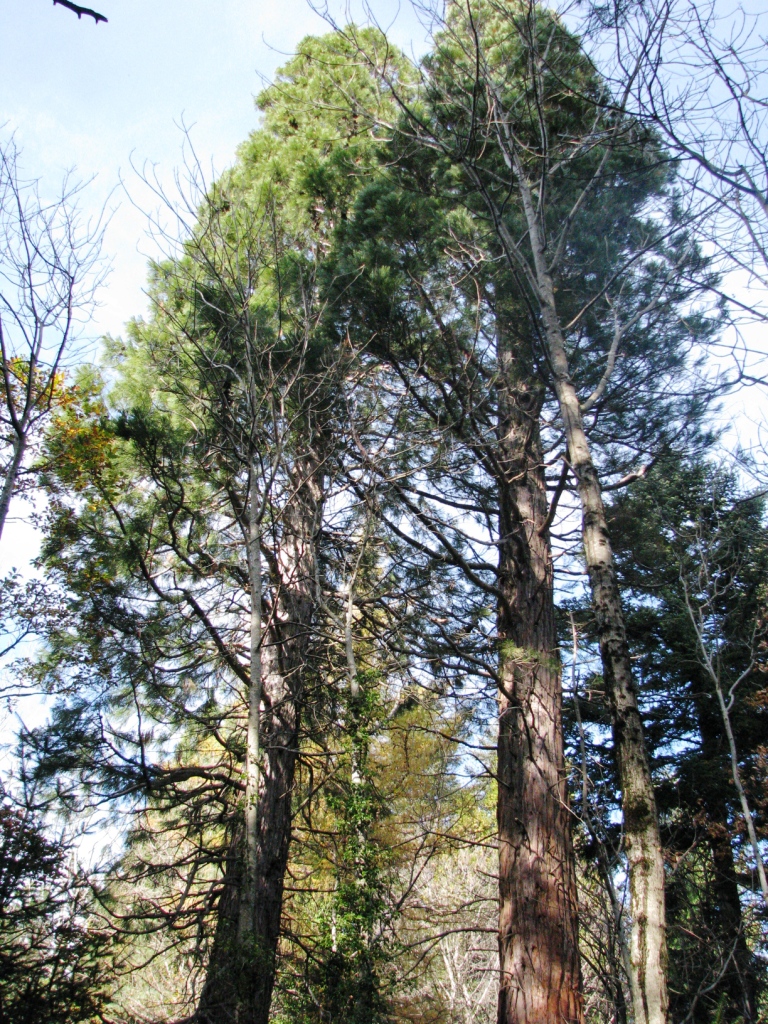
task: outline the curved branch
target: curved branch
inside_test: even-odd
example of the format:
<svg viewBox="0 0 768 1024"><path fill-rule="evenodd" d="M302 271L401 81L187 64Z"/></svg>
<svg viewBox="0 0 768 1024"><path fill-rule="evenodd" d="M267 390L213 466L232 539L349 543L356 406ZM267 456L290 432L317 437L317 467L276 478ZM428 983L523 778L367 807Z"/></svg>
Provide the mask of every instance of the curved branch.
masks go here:
<svg viewBox="0 0 768 1024"><path fill-rule="evenodd" d="M53 4L63 6L77 14L78 19L85 15L93 18L96 25L101 21L107 23L108 19L103 15L92 9L80 6L68 0L53 0Z"/></svg>

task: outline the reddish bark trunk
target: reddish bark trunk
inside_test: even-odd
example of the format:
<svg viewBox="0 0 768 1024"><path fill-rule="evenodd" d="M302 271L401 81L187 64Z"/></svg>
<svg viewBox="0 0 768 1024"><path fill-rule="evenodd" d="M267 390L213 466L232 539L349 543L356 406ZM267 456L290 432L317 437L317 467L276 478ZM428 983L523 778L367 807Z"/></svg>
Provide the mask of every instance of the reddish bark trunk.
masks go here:
<svg viewBox="0 0 768 1024"><path fill-rule="evenodd" d="M565 338L556 308L554 284L550 273L544 233L534 196L517 154L512 163L527 224L542 323L571 465L577 480L582 512L582 536L607 695L611 711L614 745L621 781L625 846L629 868L630 910L630 980L636 1024L666 1024L668 1011L665 888L664 864L653 785L627 640L624 619L599 477L593 461L577 390L571 377ZM502 220L498 228L509 253L515 249Z"/></svg>
<svg viewBox="0 0 768 1024"><path fill-rule="evenodd" d="M499 480L500 514L500 585L505 598L499 608L500 672L498 763L498 817L500 854L500 922L499 939L501 978L498 1007L498 1024L575 1024L584 1020L579 959L576 885L566 784L562 727L561 673L554 615L553 570L546 521L548 506L539 437L537 396L524 386L500 388L500 451L503 476ZM511 383L515 376L511 353L501 353L502 376Z"/></svg>

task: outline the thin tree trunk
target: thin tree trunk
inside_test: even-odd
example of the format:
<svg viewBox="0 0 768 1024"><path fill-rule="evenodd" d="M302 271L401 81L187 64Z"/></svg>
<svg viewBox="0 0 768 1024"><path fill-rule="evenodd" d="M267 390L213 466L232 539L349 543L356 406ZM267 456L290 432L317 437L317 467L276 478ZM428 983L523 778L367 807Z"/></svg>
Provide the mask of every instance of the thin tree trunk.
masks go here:
<svg viewBox="0 0 768 1024"><path fill-rule="evenodd" d="M26 449L26 437L22 435L15 435L12 446L13 453L0 494L0 538L1 538L7 518L11 502Z"/></svg>
<svg viewBox="0 0 768 1024"><path fill-rule="evenodd" d="M599 480L594 466L581 419L577 395L566 370L557 377L557 391L566 432L570 460L577 479L582 508L582 533L606 688L611 713L613 737L621 784L624 836L629 868L630 904L630 956L633 1005L636 1024L665 1024L668 1015L667 960L664 865L655 798L626 636L623 614ZM551 354L565 360L565 345Z"/></svg>
<svg viewBox="0 0 768 1024"><path fill-rule="evenodd" d="M741 777L737 748L730 718L730 709L725 700L719 680L716 676L714 680L718 702L728 742L732 780L737 791L748 835L755 860L755 864L764 904L768 910L768 881L751 810Z"/></svg>
<svg viewBox="0 0 768 1024"><path fill-rule="evenodd" d="M504 598L499 607L500 675L498 761L498 807L500 894L499 944L501 977L498 1007L498 1024L575 1024L584 1020L578 947L577 896L563 751L561 673L554 614L553 571L546 520L548 507L538 428L539 400L529 381L515 384L522 377L504 340L500 338L501 383L499 396L500 506L500 585Z"/></svg>
<svg viewBox="0 0 768 1024"><path fill-rule="evenodd" d="M588 764L586 746L586 735L582 718L578 690L578 633L572 612L570 612L572 639L572 697L578 731L581 762L581 805L582 821L596 849L597 870L610 905L610 915L606 915L606 925L608 932L608 962L605 966L606 988L610 990L614 1008L615 1024L627 1024L627 1008L621 974L622 967L627 979L632 975L624 924L622 902L617 891L609 856L604 840L595 828L590 808Z"/></svg>
<svg viewBox="0 0 768 1024"><path fill-rule="evenodd" d="M245 942L253 929L256 898L256 880L258 868L258 813L261 746L260 723L262 691L262 624L261 537L256 468L252 466L250 476L248 558L251 606L250 617L250 680L246 751L245 840L245 866L242 897L239 910L238 935L240 943Z"/></svg>
<svg viewBox="0 0 768 1024"><path fill-rule="evenodd" d="M232 926L221 930L228 947L221 953L214 948L211 963L222 978L228 969L235 982L205 985L197 1017L203 1024L267 1024L274 987L285 875L291 834L292 795L298 751L298 735L305 671L314 607L312 591L316 553L316 532L322 501L318 459L305 458L294 467L295 495L283 518L280 544L273 570L273 609L269 621L261 626L260 651L263 713L260 732L262 768L259 779L255 851L244 843L252 874L252 896L246 894L242 866L238 868L237 911L220 902L219 915L226 914L237 922L237 942L231 942ZM243 901L253 899L250 929L242 935ZM211 995L221 992L231 1000L217 1011Z"/></svg>
<svg viewBox="0 0 768 1024"><path fill-rule="evenodd" d="M736 868L734 860L727 803L723 791L710 782L701 789L701 798L708 820L712 824L707 834L714 867L713 890L716 896L714 914L711 926L721 940L725 950L732 953L732 969L727 970L723 979L723 987L729 994L733 1002L734 1010L742 1016L745 1024L757 1024L757 985L756 964L746 939ZM717 778L718 770L722 768L723 746L718 716L714 715L708 699L697 686L696 708L702 747L703 762L700 767L707 779Z"/></svg>
<svg viewBox="0 0 768 1024"><path fill-rule="evenodd" d="M593 463L576 388L571 380L565 341L556 310L554 286L547 267L545 247L533 198L518 166L517 176L529 233L537 287L546 340L571 465L576 476L582 509L582 537L602 660L605 685L611 711L614 746L620 775L625 843L629 867L631 929L630 934L631 983L635 1024L666 1024L668 1008L664 863L653 787L627 641L620 596L598 474Z"/></svg>

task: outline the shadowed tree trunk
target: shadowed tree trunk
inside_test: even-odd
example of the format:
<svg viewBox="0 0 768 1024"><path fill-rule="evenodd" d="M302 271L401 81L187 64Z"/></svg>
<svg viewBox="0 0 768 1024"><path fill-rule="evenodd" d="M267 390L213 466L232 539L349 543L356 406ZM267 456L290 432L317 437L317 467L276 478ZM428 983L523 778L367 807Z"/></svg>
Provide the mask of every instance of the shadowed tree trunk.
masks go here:
<svg viewBox="0 0 768 1024"><path fill-rule="evenodd" d="M757 996L757 981L754 958L749 948L744 930L744 922L731 837L731 830L726 800L717 787L704 786L702 799L707 816L712 825L709 835L709 843L712 854L714 871L713 890L716 896L717 920L712 922L713 928L723 937L723 945L731 955L730 969L726 970L722 985L729 995L736 1011L743 1016L744 1024L756 1024L758 1019ZM720 717L705 695L700 694L696 701L704 765L718 766L724 775L727 771L723 763L727 755Z"/></svg>
<svg viewBox="0 0 768 1024"><path fill-rule="evenodd" d="M275 978L284 884L291 834L292 794L298 750L298 738L305 671L314 607L312 592L315 569L317 532L322 503L319 459L308 457L296 462L293 476L297 482L294 496L282 518L278 550L267 555L271 584L261 641L262 705L260 736L262 751L253 871L244 870L248 857L248 842L242 825L237 836L236 851L228 859L224 891L218 906L218 922L208 973L197 1014L200 1024L267 1024Z"/></svg>
<svg viewBox="0 0 768 1024"><path fill-rule="evenodd" d="M211 953L197 1011L197 1020L204 1024L235 1024L237 1006L236 973L233 969L234 951L236 947L242 865L240 853L243 841L242 828L237 828L230 842L224 867L224 876L222 890L218 900L216 926Z"/></svg>

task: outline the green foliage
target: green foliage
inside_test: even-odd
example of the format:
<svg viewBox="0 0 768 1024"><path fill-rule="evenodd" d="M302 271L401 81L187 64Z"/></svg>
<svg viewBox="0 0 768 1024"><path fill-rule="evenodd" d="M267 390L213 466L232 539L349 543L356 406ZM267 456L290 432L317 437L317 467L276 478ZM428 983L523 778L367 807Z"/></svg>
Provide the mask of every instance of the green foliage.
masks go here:
<svg viewBox="0 0 768 1024"><path fill-rule="evenodd" d="M495 709L499 659L529 660L530 652L498 639L499 482L509 475L497 448L504 402L512 387L526 410L527 445L541 433L546 473L562 442L537 308L524 277L509 268L481 192L489 192L514 238L526 234L503 156L479 130L495 93L525 151L525 170L538 181L552 239L596 167L604 170L578 212L555 277L572 367L586 398L602 378L618 309L629 326L609 388L595 405L589 427L603 471L621 473L645 460L669 460L614 505L612 523L653 745L668 849L676 867L669 888L675 1013L681 1018L712 977L707 950L726 962L729 940L712 852L725 833L741 873L746 864L724 747L713 734L712 695L698 662L681 586L694 576L703 541L728 587L710 619L728 672L742 670L750 624L762 623L767 560L761 501L737 496L734 483L695 463L676 465L668 454L686 444L690 458L709 441L699 426L707 405L691 350L713 337L719 319L699 303L700 288L713 280L677 209L673 171L652 131L607 112L605 87L572 33L548 10L482 2L450 11L431 55L415 70L373 29L306 40L257 101L263 117L231 170L193 195L180 247L150 269L151 315L107 342L108 384L93 376L57 408L40 468L49 498L41 559L48 586L31 590L22 620L36 627L45 645L26 668L28 682L55 697L50 723L26 738L36 760L34 778L73 810L107 802L128 836L112 873L111 897L134 941L132 964L162 962L197 979L215 947L242 824L245 707L250 684L248 507L258 496L263 603L271 656L297 623L275 612L296 581L286 569L285 542L294 543L296 495L315 485L317 576L300 582L313 603L306 659L288 673L297 719L299 764L275 1018L286 1023L374 1024L396 1019L454 1020L450 998L416 991L441 973L432 910L474 941L493 923L493 741L485 741ZM70 1000L60 1018L44 968L40 998L12 997L33 1015L18 1021L74 1024L99 1010L103 937L64 918L42 875L60 854L32 829L16 862L37 902L0 913L0 970L3 936L43 921L37 957L72 957ZM592 892L620 869L615 779L599 691L581 701L594 772L590 799L605 812L593 835L579 837ZM766 698L756 671L734 720L757 807L763 768L759 746ZM240 997L274 967L273 952L225 935L216 951ZM737 1013L732 970L699 1003L697 1024ZM549 171L539 146L541 117L556 147L593 134L594 143ZM614 921L600 966L613 1010L622 1002ZM465 907L451 868L458 863L484 874L474 909ZM530 45L543 52L543 107L536 109ZM355 668L351 678L342 621L350 600ZM138 967L133 1006L154 983ZM0 821L11 837L27 827L11 815ZM353 595L349 569L359 555L360 578ZM487 948L472 975L488 976ZM1 595L7 605L19 591L11 580ZM751 948L740 965L759 973ZM200 989L179 994L191 1008Z"/></svg>
<svg viewBox="0 0 768 1024"><path fill-rule="evenodd" d="M108 1000L112 978L111 964L115 941L96 916L88 882L68 865L69 851L65 843L49 839L34 815L4 800L0 806L0 1021L6 1024L84 1024L102 1019L102 1012Z"/></svg>
<svg viewBox="0 0 768 1024"><path fill-rule="evenodd" d="M733 472L701 460L668 460L614 504L612 518L620 571L629 601L628 631L638 664L649 715L648 735L657 765L658 796L669 860L673 867L668 888L672 1013L704 1022L745 1014L744 998L755 1006L768 980L760 954L766 943L764 924L751 906L748 864L751 859L740 806L731 774L730 756L713 680L705 664L708 657L725 693L741 677L730 713L742 772L763 833L764 759L762 755L765 734L764 635L768 548L763 497L742 493Z"/></svg>
<svg viewBox="0 0 768 1024"><path fill-rule="evenodd" d="M398 951L391 933L393 908L387 898L388 852L374 828L381 819L380 798L375 790L372 767L367 764L356 769L355 778L344 786L332 787L327 801L330 814L327 821L334 834L333 870L327 876L334 886L332 892L315 907L314 916L301 922L303 928L311 928L314 933L311 953L304 962L303 975L295 988L283 996L283 1013L290 1022L332 1020L341 1024L361 1024L391 1020L388 988L392 980L390 968Z"/></svg>

